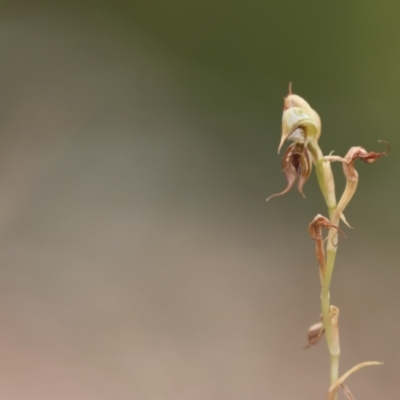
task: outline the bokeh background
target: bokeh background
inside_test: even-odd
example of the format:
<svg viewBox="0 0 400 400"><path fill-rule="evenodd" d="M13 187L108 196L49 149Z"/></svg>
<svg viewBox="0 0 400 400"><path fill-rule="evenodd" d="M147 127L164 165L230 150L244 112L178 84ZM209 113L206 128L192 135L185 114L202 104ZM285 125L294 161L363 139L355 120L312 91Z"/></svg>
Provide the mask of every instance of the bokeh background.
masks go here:
<svg viewBox="0 0 400 400"><path fill-rule="evenodd" d="M178 0L40 1L2 1L0 9L0 398L7 400L307 400L324 398L328 385L328 357L324 341L305 352L307 327L319 319L319 281L313 241L307 235L307 225L317 213L327 214L314 177L305 185L305 201L295 190L266 204L265 198L286 186L277 153L283 100L290 80L295 92L305 97L322 116L323 132L320 143L326 153L345 154L350 146L361 145L376 152L384 148L377 140L386 139L393 146L389 156L372 165L356 164L360 175L359 189L346 214L354 230L345 229L348 238L341 241L332 289L332 302L341 308L342 372L361 361L382 359L384 367L366 369L349 378L348 385L357 399L398 399L400 364L399 222L400 70L400 5L394 2L362 2ZM339 195L344 183L340 165L334 165Z"/></svg>

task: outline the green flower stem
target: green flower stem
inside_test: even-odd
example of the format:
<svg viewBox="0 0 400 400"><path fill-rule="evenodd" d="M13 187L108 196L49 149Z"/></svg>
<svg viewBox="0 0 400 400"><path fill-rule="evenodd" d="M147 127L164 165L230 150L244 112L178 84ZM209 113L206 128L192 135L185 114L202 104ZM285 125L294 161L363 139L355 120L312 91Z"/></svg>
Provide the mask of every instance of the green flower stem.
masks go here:
<svg viewBox="0 0 400 400"><path fill-rule="evenodd" d="M326 264L322 278L321 301L322 314L327 343L330 355L330 379L331 385L335 383L339 376L339 361L340 351L338 334L333 331L331 316L330 295L330 285L335 262L337 247L337 233L334 229L330 229L327 241L326 252ZM320 188L323 195L329 211L330 222L337 227L339 223L339 217L336 209L337 205L336 201L334 180L331 168L330 163L324 160L323 154L316 141L317 140L313 140L308 143L308 148L312 155Z"/></svg>
<svg viewBox="0 0 400 400"><path fill-rule="evenodd" d="M323 154L316 140L311 140L308 144L308 148L310 151L315 165L318 182L328 208L331 218L333 215L337 205L336 201L334 180L330 164L330 162L325 161Z"/></svg>
<svg viewBox="0 0 400 400"><path fill-rule="evenodd" d="M331 361L330 380L331 385L336 382L339 376L339 361L340 351L338 335L335 336L332 328L330 312L330 295L329 290L336 254L336 250L327 249L327 255L326 272L323 280L321 292L321 302L323 319Z"/></svg>

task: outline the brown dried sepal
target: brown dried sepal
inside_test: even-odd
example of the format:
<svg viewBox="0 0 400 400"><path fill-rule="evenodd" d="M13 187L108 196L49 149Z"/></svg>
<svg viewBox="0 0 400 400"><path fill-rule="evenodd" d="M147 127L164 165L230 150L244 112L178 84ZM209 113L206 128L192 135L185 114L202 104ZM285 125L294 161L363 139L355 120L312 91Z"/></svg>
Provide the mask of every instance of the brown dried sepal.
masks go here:
<svg viewBox="0 0 400 400"><path fill-rule="evenodd" d="M354 162L357 158L366 163L370 164L374 162L383 156L387 155L391 148L390 144L385 141L378 141L384 143L389 147L386 151L380 152L368 152L362 147L358 146L350 148L344 159L343 167L346 178L349 180L358 179L358 174L354 167Z"/></svg>
<svg viewBox="0 0 400 400"><path fill-rule="evenodd" d="M322 238L322 228L324 228L328 229L333 228L337 230L344 235L344 234L337 226L333 224L325 217L320 214L317 214L315 218L313 220L309 225L308 230L310 235L313 240L321 240Z"/></svg>
<svg viewBox="0 0 400 400"><path fill-rule="evenodd" d="M305 346L304 349L307 349L313 345L317 344L322 336L325 330L322 322L320 322L313 324L308 330L307 337L308 335L308 345Z"/></svg>
<svg viewBox="0 0 400 400"><path fill-rule="evenodd" d="M320 273L321 279L325 271L325 258L324 241L322 233L322 227L328 230L332 228L336 229L340 233L345 236L343 232L341 231L339 227L333 224L325 217L319 214L318 214L309 225L308 230L311 237L316 243L316 255L319 265L320 269Z"/></svg>
<svg viewBox="0 0 400 400"><path fill-rule="evenodd" d="M346 186L342 196L337 206L337 213L346 225L350 227L343 213L349 203L354 195L358 184L358 173L355 169L354 162L358 157L363 162L371 164L383 156L387 155L390 150L390 143L383 141L378 141L386 144L389 148L385 151L381 152L368 152L362 147L358 146L350 148L350 149L344 158L332 155L325 157L325 160L330 161L338 161L342 162L344 174L346 178Z"/></svg>
<svg viewBox="0 0 400 400"><path fill-rule="evenodd" d="M302 188L309 177L312 169L312 161L311 156L306 146L295 142L288 147L283 156L282 163L283 172L285 173L288 184L284 191L270 196L267 199L268 202L271 198L286 194L292 187L298 176L298 189L302 196L305 197Z"/></svg>

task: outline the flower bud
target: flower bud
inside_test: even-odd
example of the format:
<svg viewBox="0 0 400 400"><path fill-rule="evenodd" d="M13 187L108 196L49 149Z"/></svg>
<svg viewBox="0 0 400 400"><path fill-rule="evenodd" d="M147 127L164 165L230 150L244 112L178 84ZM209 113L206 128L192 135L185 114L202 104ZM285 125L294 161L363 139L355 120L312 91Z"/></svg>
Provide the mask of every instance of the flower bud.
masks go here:
<svg viewBox="0 0 400 400"><path fill-rule="evenodd" d="M300 108L304 110L306 114L313 118L318 129L317 137L316 138L318 139L321 133L321 121L319 116L317 112L311 108L311 107L308 102L301 97L297 95L289 93L289 94L284 100L284 110L294 107ZM291 93L291 86L289 90Z"/></svg>
<svg viewBox="0 0 400 400"><path fill-rule="evenodd" d="M295 141L297 143L302 144L306 143L311 139L318 139L319 135L319 128L316 121L301 108L297 107L292 107L285 110L283 114L282 123L282 131L281 140L278 149L278 154L283 144L287 140Z"/></svg>

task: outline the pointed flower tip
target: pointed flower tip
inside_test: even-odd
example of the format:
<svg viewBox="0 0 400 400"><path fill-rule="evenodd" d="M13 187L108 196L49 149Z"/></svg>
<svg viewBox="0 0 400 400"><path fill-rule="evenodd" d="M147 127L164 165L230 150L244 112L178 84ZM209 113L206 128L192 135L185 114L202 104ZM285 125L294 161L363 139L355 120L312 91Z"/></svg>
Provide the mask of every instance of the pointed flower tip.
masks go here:
<svg viewBox="0 0 400 400"><path fill-rule="evenodd" d="M289 82L288 91L288 96L292 95L292 82Z"/></svg>
<svg viewBox="0 0 400 400"><path fill-rule="evenodd" d="M344 214L343 213L343 212L338 213L340 214L339 216L340 218L347 227L351 229L354 229L354 227L349 224ZM347 236L343 234L345 238Z"/></svg>
<svg viewBox="0 0 400 400"><path fill-rule="evenodd" d="M286 137L283 137L282 135L281 140L279 144L277 153L280 154L280 151L286 139Z"/></svg>

